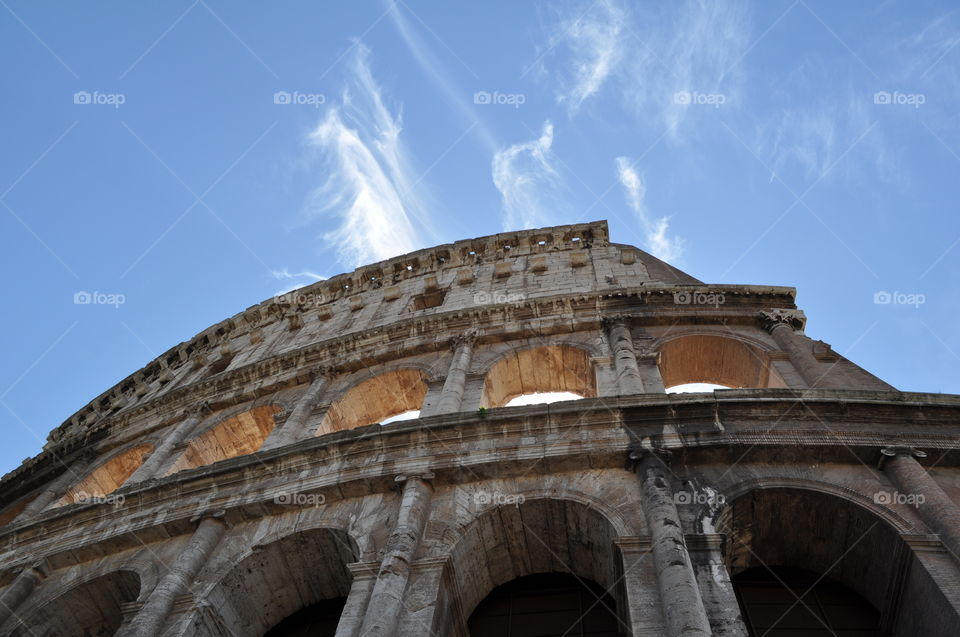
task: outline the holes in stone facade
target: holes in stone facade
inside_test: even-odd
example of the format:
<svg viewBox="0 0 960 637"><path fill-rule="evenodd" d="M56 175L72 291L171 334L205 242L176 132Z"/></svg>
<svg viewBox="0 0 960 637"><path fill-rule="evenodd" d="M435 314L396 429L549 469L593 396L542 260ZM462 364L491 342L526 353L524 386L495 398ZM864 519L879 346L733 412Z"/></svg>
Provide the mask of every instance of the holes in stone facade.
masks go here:
<svg viewBox="0 0 960 637"><path fill-rule="evenodd" d="M408 368L388 372L360 382L348 391L329 408L318 430L317 435L344 430L375 423L381 423L403 413L421 409L427 389L427 384L423 371Z"/></svg>
<svg viewBox="0 0 960 637"><path fill-rule="evenodd" d="M411 311L417 311L437 307L443 304L447 290L435 290L437 291L428 292L414 296L411 301Z"/></svg>
<svg viewBox="0 0 960 637"><path fill-rule="evenodd" d="M255 408L224 420L205 433L192 440L185 450L165 475L170 475L183 470L208 465L222 460L257 452L276 425L274 417L282 408L272 405Z"/></svg>
<svg viewBox="0 0 960 637"><path fill-rule="evenodd" d="M141 465L146 454L152 449L152 445L147 444L136 447L114 457L103 464L87 475L67 491L65 495L57 502L56 506L60 506L104 497L122 486L126 481Z"/></svg>
<svg viewBox="0 0 960 637"><path fill-rule="evenodd" d="M502 407L513 399L524 395L563 392L568 392L581 397L596 397L596 378L589 354L580 348L562 345L551 345L525 350L511 352L492 366L486 376L481 403L482 407Z"/></svg>
<svg viewBox="0 0 960 637"><path fill-rule="evenodd" d="M687 335L665 342L660 350L660 370L664 386L670 388L693 383L705 383L731 388L787 387L779 373L771 366L768 355L759 349L734 338L712 335Z"/></svg>

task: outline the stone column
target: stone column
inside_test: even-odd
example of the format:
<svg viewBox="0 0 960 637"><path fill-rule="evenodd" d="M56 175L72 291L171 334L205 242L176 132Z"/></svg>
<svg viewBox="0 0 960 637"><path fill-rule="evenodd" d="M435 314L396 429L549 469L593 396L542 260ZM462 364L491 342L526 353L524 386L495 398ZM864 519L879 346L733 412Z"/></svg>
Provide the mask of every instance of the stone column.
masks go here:
<svg viewBox="0 0 960 637"><path fill-rule="evenodd" d="M788 353L792 365L810 388L825 386L823 382L825 375L819 362L813 355L812 343L804 342L805 338L796 332L802 329L805 323L805 318L801 310L776 310L764 311L760 313L764 328L769 332L780 347Z"/></svg>
<svg viewBox="0 0 960 637"><path fill-rule="evenodd" d="M615 368L619 393L625 395L644 393L644 386L638 364L631 331L626 317L611 317L602 319L606 330Z"/></svg>
<svg viewBox="0 0 960 637"><path fill-rule="evenodd" d="M748 637L749 634L742 619L738 602L727 570L722 551L724 536L720 534L685 535L685 541L688 548L706 611L709 618L714 636Z"/></svg>
<svg viewBox="0 0 960 637"><path fill-rule="evenodd" d="M198 527L180 554L171 566L165 576L160 580L128 627L118 632L118 637L156 637L162 634L177 597L188 592L190 586L224 535L226 528L222 513L201 516Z"/></svg>
<svg viewBox="0 0 960 637"><path fill-rule="evenodd" d="M173 429L148 456L138 469L131 475L125 484L133 484L153 478L160 477L159 473L169 461L176 449L198 425L207 409L206 402L184 412L186 418Z"/></svg>
<svg viewBox="0 0 960 637"><path fill-rule="evenodd" d="M92 457L82 456L66 468L64 472L45 486L39 495L30 502L14 520L14 522L19 522L30 518L46 510L49 506L63 497L69 487L83 479L92 465Z"/></svg>
<svg viewBox="0 0 960 637"><path fill-rule="evenodd" d="M453 339L451 345L454 352L437 406L430 415L439 414L455 413L460 412L464 393L466 379L472 356L473 346L477 336L475 332L469 332Z"/></svg>
<svg viewBox="0 0 960 637"><path fill-rule="evenodd" d="M636 468L640 479L643 510L651 538L651 546L657 575L658 587L669 637L710 636L711 630L686 546L672 488L662 460L653 454L648 452L643 454L631 453L631 458L639 461Z"/></svg>
<svg viewBox="0 0 960 637"><path fill-rule="evenodd" d="M37 586L46 576L42 566L38 565L24 568L4 591L0 599L0 626L12 616L15 615L17 608L27 599Z"/></svg>
<svg viewBox="0 0 960 637"><path fill-rule="evenodd" d="M404 594L410 575L412 561L428 517L432 491L429 481L434 474L419 475L397 476L396 481L404 484L401 502L396 525L388 539L385 552L362 625L361 634L365 637L391 637L395 635Z"/></svg>
<svg viewBox="0 0 960 637"><path fill-rule="evenodd" d="M320 398L328 385L333 372L327 368L319 368L315 373L310 385L298 400L289 416L281 427L274 429L260 449L265 450L286 446L304 438L304 429L311 414L317 405Z"/></svg>
<svg viewBox="0 0 960 637"><path fill-rule="evenodd" d="M353 577L351 587L343 610L339 620L335 637L359 637L361 627L377 577L380 564L373 562L366 563L358 562L346 565Z"/></svg>
<svg viewBox="0 0 960 637"><path fill-rule="evenodd" d="M940 536L942 542L956 560L960 561L960 508L943 490L940 486L919 463L916 458L927 457L924 452L906 448L887 447L882 450L882 468L901 495L907 496L908 501L914 502L920 516L931 532Z"/></svg>

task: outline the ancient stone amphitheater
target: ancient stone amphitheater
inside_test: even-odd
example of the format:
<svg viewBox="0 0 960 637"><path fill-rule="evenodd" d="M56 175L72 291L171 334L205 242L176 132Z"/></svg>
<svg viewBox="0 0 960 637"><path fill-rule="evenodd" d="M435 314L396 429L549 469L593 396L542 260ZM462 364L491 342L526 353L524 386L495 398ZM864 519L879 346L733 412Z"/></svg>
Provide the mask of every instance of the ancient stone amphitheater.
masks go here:
<svg viewBox="0 0 960 637"><path fill-rule="evenodd" d="M430 248L359 269L253 306L175 347L99 396L52 432L43 451L0 482L0 634L19 636L402 636L509 637L649 635L960 635L960 454L960 397L899 392L806 334L792 287L707 285L635 248L610 242L605 222L502 234ZM563 391L572 400L516 406L516 397ZM687 383L712 383L729 389L689 394L664 391Z"/></svg>

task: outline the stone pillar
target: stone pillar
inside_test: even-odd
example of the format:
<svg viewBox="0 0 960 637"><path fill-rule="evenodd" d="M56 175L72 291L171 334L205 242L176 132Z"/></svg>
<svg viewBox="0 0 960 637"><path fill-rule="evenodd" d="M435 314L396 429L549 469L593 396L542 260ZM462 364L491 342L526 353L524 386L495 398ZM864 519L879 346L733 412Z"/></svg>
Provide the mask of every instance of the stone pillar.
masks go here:
<svg viewBox="0 0 960 637"><path fill-rule="evenodd" d="M727 570L722 551L724 536L720 534L685 535L685 541L689 552L706 611L709 618L714 636L748 637L749 634L742 619L738 602Z"/></svg>
<svg viewBox="0 0 960 637"><path fill-rule="evenodd" d="M633 636L651 635L662 635L666 631L651 549L650 539L646 537L618 537L616 543L619 548L623 563L624 608L620 614L631 630Z"/></svg>
<svg viewBox="0 0 960 637"><path fill-rule="evenodd" d="M160 476L160 472L169 461L178 446L185 440L201 421L203 413L208 409L205 403L184 412L186 418L173 429L148 456L138 469L131 475L125 484L133 484Z"/></svg>
<svg viewBox="0 0 960 637"><path fill-rule="evenodd" d="M470 332L455 338L451 344L454 353L446 377L441 395L437 405L430 415L454 413L461 411L466 379L472 357L473 345L476 339L476 333Z"/></svg>
<svg viewBox="0 0 960 637"><path fill-rule="evenodd" d="M393 637L396 632L403 597L410 575L412 561L428 517L432 491L428 480L432 479L432 474L397 476L397 482L404 483L401 502L396 525L388 539L384 555L362 625L361 634L365 637Z"/></svg>
<svg viewBox="0 0 960 637"><path fill-rule="evenodd" d="M222 518L224 513L201 516L198 527L185 547L169 569L165 576L160 580L128 627L118 632L118 637L156 637L162 634L177 597L188 592L190 586L224 535L226 526Z"/></svg>
<svg viewBox="0 0 960 637"><path fill-rule="evenodd" d="M924 452L906 448L887 447L882 450L882 468L896 488L899 493L916 502L916 507L920 516L931 532L937 534L945 546L956 560L960 561L960 508L943 490L940 486L919 463L916 458L927 457Z"/></svg>
<svg viewBox="0 0 960 637"><path fill-rule="evenodd" d="M358 562L347 565L353 577L351 587L343 610L339 620L335 637L359 637L361 627L377 577L380 564L373 562L366 563Z"/></svg>
<svg viewBox="0 0 960 637"><path fill-rule="evenodd" d="M607 332L609 344L615 367L619 394L626 395L644 393L644 386L638 364L632 336L628 323L628 319L624 317L610 317L603 320Z"/></svg>
<svg viewBox="0 0 960 637"><path fill-rule="evenodd" d="M45 486L39 495L30 502L14 520L14 522L19 522L30 518L44 511L52 504L60 499L72 485L78 482L85 477L92 463L92 457L83 456L67 467L65 471Z"/></svg>
<svg viewBox="0 0 960 637"><path fill-rule="evenodd" d="M15 615L17 608L27 599L37 586L46 576L42 566L38 565L24 568L4 591L0 599L0 626L11 617Z"/></svg>
<svg viewBox="0 0 960 637"><path fill-rule="evenodd" d="M282 426L273 430L260 449L265 450L286 446L304 438L304 429L310 416L327 386L333 371L326 368L320 368L315 373L310 385L298 400L291 413Z"/></svg>
<svg viewBox="0 0 960 637"><path fill-rule="evenodd" d="M812 344L796 331L802 329L805 323L805 317L800 310L776 310L764 311L760 313L764 328L769 332L780 347L788 353L792 365L810 388L825 386L824 379L825 375L819 362L813 355Z"/></svg>
<svg viewBox="0 0 960 637"><path fill-rule="evenodd" d="M396 637L421 637L425 635L442 635L446 637L469 637L467 626L467 619L464 614L460 596L459 583L450 578L447 570L450 562L449 555L444 557L422 558L412 564L410 577L404 597L404 604L398 623Z"/></svg>
<svg viewBox="0 0 960 637"><path fill-rule="evenodd" d="M658 587L669 637L710 636L711 630L686 546L672 488L662 460L653 454L648 452L641 454L633 453L630 458L639 461L636 468L640 478L642 506L650 535L652 552L657 575Z"/></svg>

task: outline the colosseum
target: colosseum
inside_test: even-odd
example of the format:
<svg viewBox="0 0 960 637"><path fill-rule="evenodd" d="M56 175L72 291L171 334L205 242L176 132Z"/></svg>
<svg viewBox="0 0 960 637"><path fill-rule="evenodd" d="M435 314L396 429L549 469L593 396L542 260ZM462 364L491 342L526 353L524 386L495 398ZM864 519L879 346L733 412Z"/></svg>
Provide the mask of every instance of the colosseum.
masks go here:
<svg viewBox="0 0 960 637"><path fill-rule="evenodd" d="M257 304L179 344L97 397L52 432L43 450L0 481L0 634L17 636L416 637L960 635L960 396L900 392L806 333L793 287L705 284L634 247L610 242L605 221L493 235L425 249L358 269ZM723 389L674 391L692 383L708 383Z"/></svg>

